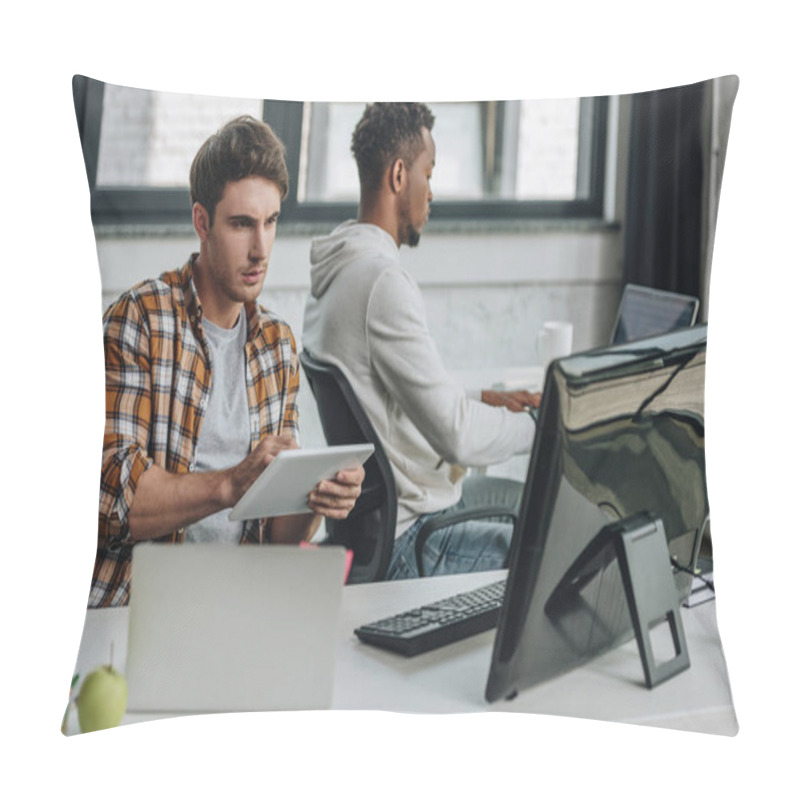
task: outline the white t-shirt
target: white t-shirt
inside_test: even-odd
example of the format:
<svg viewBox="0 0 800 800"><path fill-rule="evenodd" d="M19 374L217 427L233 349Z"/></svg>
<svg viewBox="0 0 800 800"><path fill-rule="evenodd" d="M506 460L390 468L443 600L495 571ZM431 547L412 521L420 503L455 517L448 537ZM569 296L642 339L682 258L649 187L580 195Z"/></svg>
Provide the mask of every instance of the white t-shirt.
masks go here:
<svg viewBox="0 0 800 800"><path fill-rule="evenodd" d="M201 424L195 455L195 472L226 469L237 464L247 456L250 450L249 416L245 377L245 347L247 336L247 319L243 308L235 327L229 329L221 328L204 319L203 326L210 353L212 382L208 402ZM219 542L240 543L243 522L231 522L228 518L231 509L225 509L186 527L185 542Z"/></svg>

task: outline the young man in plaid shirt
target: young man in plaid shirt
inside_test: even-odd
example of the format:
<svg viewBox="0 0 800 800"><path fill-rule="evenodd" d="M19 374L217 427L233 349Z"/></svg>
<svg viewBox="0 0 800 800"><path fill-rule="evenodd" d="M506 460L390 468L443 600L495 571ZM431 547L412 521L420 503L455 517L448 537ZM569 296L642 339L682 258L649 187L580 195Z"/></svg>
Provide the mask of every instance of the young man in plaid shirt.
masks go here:
<svg viewBox="0 0 800 800"><path fill-rule="evenodd" d="M191 167L190 184L193 224L201 246L181 268L144 282L126 292L105 312L106 414L101 481L97 556L88 606L123 605L129 600L131 552L137 540L299 543L312 537L322 517L343 518L352 509L363 482L364 468L340 472L333 481L322 481L309 496L309 514L232 523L227 512L282 449L297 447L297 395L299 374L294 338L288 326L257 303L265 279L281 206L289 187L283 146L266 123L242 116L225 125L200 148Z"/></svg>

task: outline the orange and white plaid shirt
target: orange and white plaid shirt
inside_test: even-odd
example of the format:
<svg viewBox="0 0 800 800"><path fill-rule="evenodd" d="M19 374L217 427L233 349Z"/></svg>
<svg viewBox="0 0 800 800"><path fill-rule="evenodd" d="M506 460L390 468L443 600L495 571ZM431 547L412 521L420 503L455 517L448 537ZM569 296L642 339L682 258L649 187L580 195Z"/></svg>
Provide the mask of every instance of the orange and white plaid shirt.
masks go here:
<svg viewBox="0 0 800 800"><path fill-rule="evenodd" d="M126 605L129 596L132 547L128 519L139 478L154 463L174 474L193 472L198 435L211 388L210 356L202 325L202 311L191 276L195 253L183 267L134 286L107 309L103 318L106 379L106 417L102 461L97 552L88 607ZM246 383L252 450L265 436L289 433L298 440L298 417L296 405L299 377L295 342L290 327L257 304L245 305L249 334L245 345ZM244 525L242 542L258 542L268 539L268 520L253 520ZM183 528L157 541L183 542Z"/></svg>

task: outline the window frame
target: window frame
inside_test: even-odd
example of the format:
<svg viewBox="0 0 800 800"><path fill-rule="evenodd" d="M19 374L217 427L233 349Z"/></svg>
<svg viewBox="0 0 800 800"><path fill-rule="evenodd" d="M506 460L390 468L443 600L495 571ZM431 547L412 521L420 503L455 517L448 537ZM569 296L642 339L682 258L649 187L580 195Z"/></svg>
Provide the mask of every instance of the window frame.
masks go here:
<svg viewBox="0 0 800 800"><path fill-rule="evenodd" d="M486 198L466 201L443 200L434 202L431 208L431 222L477 220L494 222L528 220L599 220L603 218L608 111L608 97L581 98L579 133L578 182L586 188L587 197L573 200L522 200ZM185 225L190 223L189 188L96 186L101 129L104 83L78 74L73 79L73 93L77 120L91 198L91 214L94 225L124 226L149 225ZM333 223L354 217L357 212L357 202L341 202L297 201L298 178L300 167L304 102L263 100L262 117L285 144L290 183L289 192L282 205L281 223ZM502 124L504 104L498 102L493 111ZM502 137L497 135L492 158L497 159Z"/></svg>

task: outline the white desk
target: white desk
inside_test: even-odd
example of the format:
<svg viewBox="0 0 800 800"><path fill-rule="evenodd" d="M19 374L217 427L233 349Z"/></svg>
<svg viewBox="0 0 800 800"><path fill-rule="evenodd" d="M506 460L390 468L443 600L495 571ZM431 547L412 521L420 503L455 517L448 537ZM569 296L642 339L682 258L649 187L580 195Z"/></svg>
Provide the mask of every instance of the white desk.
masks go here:
<svg viewBox="0 0 800 800"><path fill-rule="evenodd" d="M454 379L467 389L477 390L490 389L510 391L517 390L542 391L544 379L544 367L540 365L533 365L524 367L505 367L490 369L467 369L455 370L450 373Z"/></svg>
<svg viewBox="0 0 800 800"><path fill-rule="evenodd" d="M476 574L344 587L333 708L432 713L504 711L549 714L651 725L666 728L733 735L737 730L728 677L717 628L714 601L682 612L692 667L653 690L645 688L638 652L633 641L573 672L520 693L514 700L488 704L483 695L489 668L494 632L489 632L410 659L360 643L352 632L360 624L497 579L501 573ZM114 641L114 663L119 667L125 664L127 628L127 608L88 611L76 669L83 676L109 658L110 643ZM125 723L155 718L159 715L128 714ZM77 732L73 715L69 732Z"/></svg>

